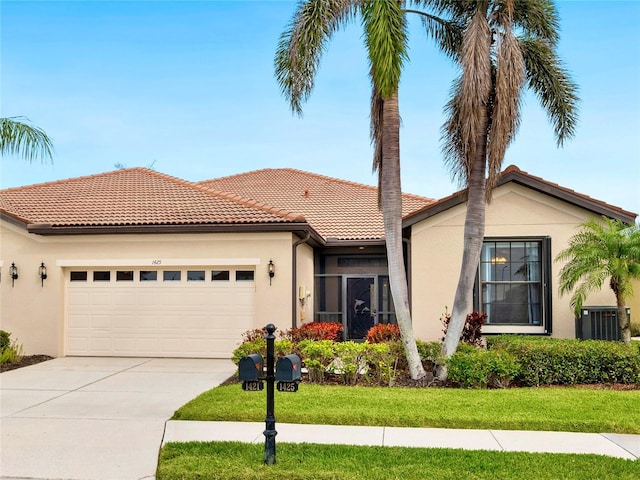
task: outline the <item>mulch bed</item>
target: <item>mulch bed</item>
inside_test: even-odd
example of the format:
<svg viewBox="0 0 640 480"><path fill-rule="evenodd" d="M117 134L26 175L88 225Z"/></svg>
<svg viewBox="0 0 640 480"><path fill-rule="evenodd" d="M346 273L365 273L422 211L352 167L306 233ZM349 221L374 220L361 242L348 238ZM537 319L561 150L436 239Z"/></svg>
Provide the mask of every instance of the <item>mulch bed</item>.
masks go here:
<svg viewBox="0 0 640 480"><path fill-rule="evenodd" d="M28 356L23 356L18 362L10 363L6 363L0 364L0 373L32 365L49 360L53 359L53 357L46 355L32 355Z"/></svg>

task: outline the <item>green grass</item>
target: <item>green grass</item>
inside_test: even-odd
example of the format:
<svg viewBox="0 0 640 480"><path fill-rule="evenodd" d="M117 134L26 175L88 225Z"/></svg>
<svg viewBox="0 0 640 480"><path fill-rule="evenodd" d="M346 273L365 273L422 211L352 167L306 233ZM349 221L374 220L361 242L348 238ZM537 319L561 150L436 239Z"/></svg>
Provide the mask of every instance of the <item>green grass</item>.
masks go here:
<svg viewBox="0 0 640 480"><path fill-rule="evenodd" d="M640 390L622 391L569 388L523 388L499 390L474 390L431 388L423 389L401 388L324 386L302 383L297 393L275 393L275 414L278 422L291 423L449 428L538 430L607 433L640 433ZM239 383L215 388L204 393L176 411L173 418L179 420L231 421L265 421L265 392L243 392Z"/></svg>
<svg viewBox="0 0 640 480"><path fill-rule="evenodd" d="M338 445L277 444L277 463L268 467L263 464L263 445L228 442L196 443L169 443L162 449L156 479L162 480L199 479L296 480L389 480L393 479L412 480L435 479L443 480L474 479L534 479L538 480L553 479L579 480L590 479L640 479L640 462L595 455L541 454L515 452L469 451L446 449L427 449L388 447L365 447Z"/></svg>

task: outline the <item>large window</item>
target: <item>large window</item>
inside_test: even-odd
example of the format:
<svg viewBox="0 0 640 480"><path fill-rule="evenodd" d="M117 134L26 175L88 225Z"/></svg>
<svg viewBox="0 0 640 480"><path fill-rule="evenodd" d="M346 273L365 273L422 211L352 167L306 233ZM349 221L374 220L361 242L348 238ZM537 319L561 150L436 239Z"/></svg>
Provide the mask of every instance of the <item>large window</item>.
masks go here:
<svg viewBox="0 0 640 480"><path fill-rule="evenodd" d="M483 245L479 271L479 309L487 314L487 326L495 325L544 327L548 330L549 287L548 278L550 266L549 238L532 238L530 239L486 239Z"/></svg>

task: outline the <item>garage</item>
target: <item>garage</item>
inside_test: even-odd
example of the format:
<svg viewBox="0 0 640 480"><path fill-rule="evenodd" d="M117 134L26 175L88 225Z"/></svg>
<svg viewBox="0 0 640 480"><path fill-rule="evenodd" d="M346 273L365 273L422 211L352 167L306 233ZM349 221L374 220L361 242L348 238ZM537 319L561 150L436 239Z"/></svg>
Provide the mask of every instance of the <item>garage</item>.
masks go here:
<svg viewBox="0 0 640 480"><path fill-rule="evenodd" d="M65 355L97 356L178 357L229 358L240 342L242 333L253 327L255 314L255 267L171 266L160 268L117 266L119 267L65 268Z"/></svg>

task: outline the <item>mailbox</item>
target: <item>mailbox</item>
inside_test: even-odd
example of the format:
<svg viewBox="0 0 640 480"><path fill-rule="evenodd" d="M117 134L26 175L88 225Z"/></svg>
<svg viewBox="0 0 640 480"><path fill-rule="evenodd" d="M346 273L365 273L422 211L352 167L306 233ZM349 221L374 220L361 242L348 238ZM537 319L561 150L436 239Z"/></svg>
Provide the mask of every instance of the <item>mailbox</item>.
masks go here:
<svg viewBox="0 0 640 480"><path fill-rule="evenodd" d="M275 377L278 382L296 382L301 380L301 361L298 355L294 354L291 354L286 356L279 358L276 364L276 370Z"/></svg>
<svg viewBox="0 0 640 480"><path fill-rule="evenodd" d="M252 354L242 358L238 365L238 370L239 380L246 382L247 381L257 381L262 379L263 371L263 359L261 355L257 354Z"/></svg>

